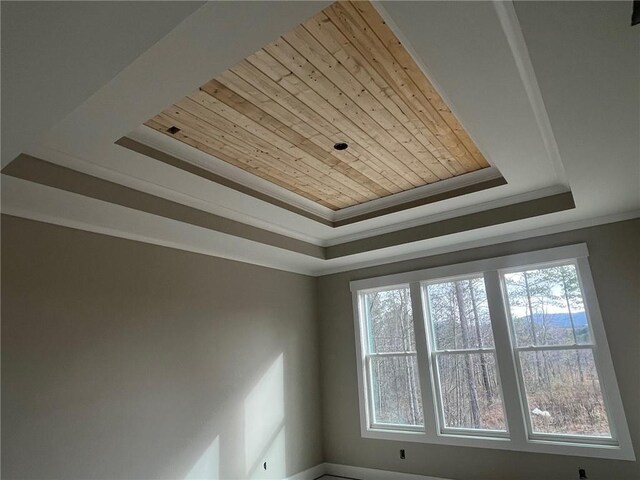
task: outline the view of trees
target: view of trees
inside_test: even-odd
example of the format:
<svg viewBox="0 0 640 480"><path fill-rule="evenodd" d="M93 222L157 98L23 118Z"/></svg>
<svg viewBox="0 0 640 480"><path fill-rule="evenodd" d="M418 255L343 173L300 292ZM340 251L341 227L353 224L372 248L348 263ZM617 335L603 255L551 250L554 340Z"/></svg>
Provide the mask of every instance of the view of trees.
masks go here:
<svg viewBox="0 0 640 480"><path fill-rule="evenodd" d="M424 421L419 381L417 373L417 364L412 312L409 287L365 294L365 305L369 346L371 382L373 389L375 423L414 425L422 425Z"/></svg>
<svg viewBox="0 0 640 480"><path fill-rule="evenodd" d="M505 274L504 276L513 327L518 347L530 347L525 351L518 351L533 430L540 433L556 433L599 436L611 436L603 398L591 348L575 348L575 345L591 345L591 336L575 265L562 265ZM567 349L556 349L560 346L567 346Z"/></svg>
<svg viewBox="0 0 640 480"><path fill-rule="evenodd" d="M602 393L595 365L590 329L575 265L560 265L503 274L505 288L522 381L525 388L529 415L534 432L599 436L611 436ZM492 327L483 276L430 283L425 286L427 326L432 345L431 349L440 395L439 401L445 426L452 428L506 430L506 425L495 353ZM366 353L375 424L423 425L424 419L420 390L410 290L408 286L366 293L363 299L368 344Z"/></svg>
<svg viewBox="0 0 640 480"><path fill-rule="evenodd" d="M493 349L494 343L483 277L466 279L427 285L428 311L436 352L440 391L445 424L447 427L460 428L500 430L506 429L501 396ZM455 351L482 350L471 354Z"/></svg>

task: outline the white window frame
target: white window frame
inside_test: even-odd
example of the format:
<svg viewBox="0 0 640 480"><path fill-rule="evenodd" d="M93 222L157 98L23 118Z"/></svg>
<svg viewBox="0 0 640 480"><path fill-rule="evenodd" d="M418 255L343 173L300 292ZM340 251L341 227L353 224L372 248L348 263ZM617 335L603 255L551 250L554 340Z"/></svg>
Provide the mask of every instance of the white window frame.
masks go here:
<svg viewBox="0 0 640 480"><path fill-rule="evenodd" d="M504 406L504 400L502 407L505 420L505 430L495 430L452 427L445 426L444 409L439 378L439 368L437 360L439 355L468 354L490 353L496 356L495 342L492 348L485 347L481 348L459 349L449 351L437 349L433 323L428 320L429 312L429 306L427 289L429 285L479 278L483 278L483 272L475 272L475 273L458 276L442 278L421 282L422 305L426 332L429 358L432 366L432 379L437 418L437 428L441 433L446 434L503 438L508 438L509 432ZM502 384L496 358L496 367L497 383L502 397Z"/></svg>
<svg viewBox="0 0 640 480"><path fill-rule="evenodd" d="M362 437L380 439L568 455L625 460L636 460L621 399L588 261L588 250L586 244L578 244L451 265L354 281L350 283L353 300L361 431ZM554 263L575 264L582 292L585 309L591 331L594 356L609 422L612 439L554 434L533 434L525 411L526 399L516 363L516 352L502 277L504 272ZM432 353L425 315L423 285L435 280L443 280L474 275L483 275L493 332L497 374L502 391L506 428L506 432L469 429L444 428L436 400L438 394ZM424 418L424 428L372 424L373 413L369 397L369 386L363 344L366 327L361 310L361 294L370 291L406 285L410 288L420 384L421 388Z"/></svg>
<svg viewBox="0 0 640 480"><path fill-rule="evenodd" d="M374 353L368 352L368 348L364 347L369 341L366 327L362 327L361 332L362 336L360 340L364 365L364 372L363 377L367 385L370 386L372 377L371 364L370 358L381 357L417 356L417 352L378 352ZM396 432L400 431L409 432L424 432L424 425L411 425L380 423L375 423L375 412L373 406L373 395L370 388L367 388L367 411L370 412L368 423L371 429L382 431L386 430ZM360 291L358 298L358 312L365 323L367 317L361 313L365 310L364 299L364 294L399 289L410 288L409 284L399 284Z"/></svg>

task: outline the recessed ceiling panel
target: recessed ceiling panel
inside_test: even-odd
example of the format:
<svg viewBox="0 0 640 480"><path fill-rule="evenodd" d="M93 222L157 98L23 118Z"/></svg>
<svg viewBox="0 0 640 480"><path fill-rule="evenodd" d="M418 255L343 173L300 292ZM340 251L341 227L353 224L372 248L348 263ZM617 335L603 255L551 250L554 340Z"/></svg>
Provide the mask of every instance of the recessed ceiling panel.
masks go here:
<svg viewBox="0 0 640 480"><path fill-rule="evenodd" d="M228 163L333 210L339 210L490 167L487 161L409 53L370 2L336 2L296 28L242 61L148 121L146 125Z"/></svg>

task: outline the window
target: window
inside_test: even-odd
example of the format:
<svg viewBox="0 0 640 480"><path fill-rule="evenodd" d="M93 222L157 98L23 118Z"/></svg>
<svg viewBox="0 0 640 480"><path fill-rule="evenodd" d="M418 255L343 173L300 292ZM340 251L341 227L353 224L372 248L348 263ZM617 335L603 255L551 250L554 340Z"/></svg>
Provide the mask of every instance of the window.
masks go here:
<svg viewBox="0 0 640 480"><path fill-rule="evenodd" d="M416 347L410 293L408 286L392 288L367 292L362 295L362 311L365 319L367 336L365 343L366 352L365 359L368 382L371 386L371 401L372 425L382 428L389 427L422 430L423 420L422 402L417 372Z"/></svg>
<svg viewBox="0 0 640 480"><path fill-rule="evenodd" d="M470 277L436 281L425 284L423 297L426 301L426 316L429 325L431 362L434 367L440 420L443 429L506 432L506 425L503 408L502 395L495 359L494 342L483 277L476 275Z"/></svg>
<svg viewBox="0 0 640 480"><path fill-rule="evenodd" d="M357 337L358 369L362 433L364 437L623 459L635 460L588 264L586 245L582 244L352 282Z"/></svg>
<svg viewBox="0 0 640 480"><path fill-rule="evenodd" d="M576 267L572 262L557 265L520 269L501 274L508 306L520 384L526 405L527 425L531 434L573 435L587 437L611 438L610 426L594 356L595 349Z"/></svg>

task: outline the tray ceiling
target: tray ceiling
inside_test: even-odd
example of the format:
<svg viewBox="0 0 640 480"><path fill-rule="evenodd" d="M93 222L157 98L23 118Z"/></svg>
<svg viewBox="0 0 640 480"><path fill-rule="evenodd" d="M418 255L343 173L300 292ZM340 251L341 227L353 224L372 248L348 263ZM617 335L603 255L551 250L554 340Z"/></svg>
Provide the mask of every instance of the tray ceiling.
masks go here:
<svg viewBox="0 0 640 480"><path fill-rule="evenodd" d="M489 164L420 68L370 2L336 2L284 35L202 86L198 91L184 98L146 122L148 126L212 156L335 211L487 168ZM349 147L339 151L333 147L338 143L346 143Z"/></svg>

